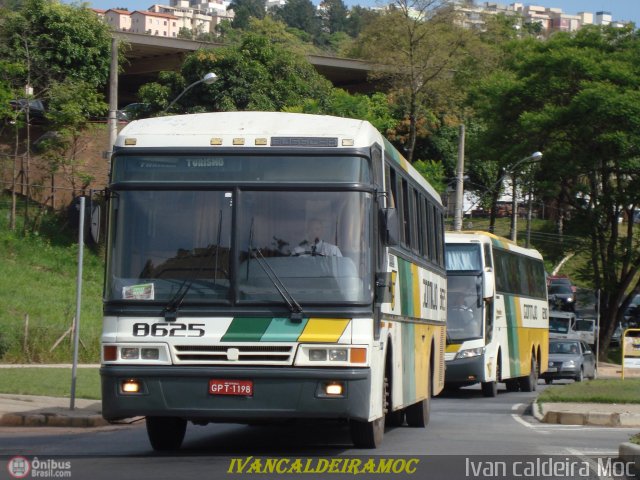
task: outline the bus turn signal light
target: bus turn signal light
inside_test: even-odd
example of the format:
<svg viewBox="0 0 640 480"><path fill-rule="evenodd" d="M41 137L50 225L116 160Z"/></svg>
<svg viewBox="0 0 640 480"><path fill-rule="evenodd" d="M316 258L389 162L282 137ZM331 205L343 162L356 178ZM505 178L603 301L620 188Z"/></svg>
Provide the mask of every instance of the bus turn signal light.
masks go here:
<svg viewBox="0 0 640 480"><path fill-rule="evenodd" d="M351 363L366 363L367 359L366 350L366 348L352 348L350 351L350 359Z"/></svg>
<svg viewBox="0 0 640 480"><path fill-rule="evenodd" d="M115 346L104 346L103 349L103 360L106 361L116 361L117 359L117 347Z"/></svg>

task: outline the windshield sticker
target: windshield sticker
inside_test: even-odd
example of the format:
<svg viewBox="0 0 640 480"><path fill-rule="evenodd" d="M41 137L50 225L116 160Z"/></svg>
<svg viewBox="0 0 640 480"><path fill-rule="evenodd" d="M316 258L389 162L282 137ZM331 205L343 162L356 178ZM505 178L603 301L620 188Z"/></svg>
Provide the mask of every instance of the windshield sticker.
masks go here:
<svg viewBox="0 0 640 480"><path fill-rule="evenodd" d="M127 286L123 287L122 293L123 299L140 300L154 300L154 283L147 283L149 284L144 284Z"/></svg>

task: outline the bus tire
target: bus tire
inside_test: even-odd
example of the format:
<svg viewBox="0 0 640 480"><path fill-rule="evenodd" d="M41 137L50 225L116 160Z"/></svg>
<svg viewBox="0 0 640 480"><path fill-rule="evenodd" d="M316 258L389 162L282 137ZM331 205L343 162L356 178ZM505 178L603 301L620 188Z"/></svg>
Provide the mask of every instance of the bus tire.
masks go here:
<svg viewBox="0 0 640 480"><path fill-rule="evenodd" d="M390 407L390 402L389 381L385 365L385 375L383 380L382 397L382 416L372 421L350 420L349 424L352 441L356 448L361 448L374 449L381 445L384 436L385 424L385 418Z"/></svg>
<svg viewBox="0 0 640 480"><path fill-rule="evenodd" d="M497 395L497 382L495 381L490 381L488 382L481 382L481 387L482 393L484 397L496 397Z"/></svg>
<svg viewBox="0 0 640 480"><path fill-rule="evenodd" d="M430 418L430 399L432 395L433 377L433 373L430 366L429 370L427 390L427 397L423 400L411 405L406 408L405 415L408 426L415 428L423 428L428 425ZM432 365L433 361L429 363Z"/></svg>
<svg viewBox="0 0 640 480"><path fill-rule="evenodd" d="M175 417L146 417L146 427L149 440L153 449L157 451L163 451L176 450L180 448L186 432L187 421L183 419Z"/></svg>
<svg viewBox="0 0 640 480"><path fill-rule="evenodd" d="M520 381L520 387L523 392L532 392L536 390L537 386L537 364L536 360L534 356L532 356L531 363L530 373L526 377L522 377Z"/></svg>
<svg viewBox="0 0 640 480"><path fill-rule="evenodd" d="M381 445L384 436L385 420L385 414L384 416L370 422L365 421L353 420L350 421L350 429L352 441L355 447L358 448L374 449Z"/></svg>
<svg viewBox="0 0 640 480"><path fill-rule="evenodd" d="M430 398L428 397L423 400L411 405L406 408L406 412L405 414L408 426L415 428L424 428L429 423L430 415Z"/></svg>
<svg viewBox="0 0 640 480"><path fill-rule="evenodd" d="M505 380L505 384L507 392L518 392L520 389L520 385L518 380L516 379L512 379L510 380Z"/></svg>
<svg viewBox="0 0 640 480"><path fill-rule="evenodd" d="M399 409L391 412L391 407L392 407L390 399L391 398L390 391L390 387L389 383L388 378L385 378L385 398L389 400L387 404L387 412L385 422L385 426L395 427L399 427L403 425L405 417L405 409Z"/></svg>
<svg viewBox="0 0 640 480"><path fill-rule="evenodd" d="M399 427L404 424L405 416L405 409L401 409L391 412L389 412L386 416L385 422L387 426L394 427Z"/></svg>

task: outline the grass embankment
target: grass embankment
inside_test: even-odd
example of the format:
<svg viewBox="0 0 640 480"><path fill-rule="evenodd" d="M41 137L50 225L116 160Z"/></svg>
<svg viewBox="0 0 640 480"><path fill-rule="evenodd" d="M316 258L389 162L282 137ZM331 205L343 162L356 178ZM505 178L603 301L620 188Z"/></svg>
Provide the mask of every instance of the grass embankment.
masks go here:
<svg viewBox="0 0 640 480"><path fill-rule="evenodd" d="M640 404L640 379L628 379L624 380L616 379L597 379L591 381L555 386L546 389L538 398L538 403L561 402L596 403L609 403L620 404L627 403Z"/></svg>
<svg viewBox="0 0 640 480"><path fill-rule="evenodd" d="M2 196L0 200L0 363L70 363L72 359L71 327L76 310L77 259L78 255L77 234L63 218L51 216L45 218L38 233L23 233L20 222L15 232L8 229L8 197ZM102 318L103 259L89 248L84 248L82 296L80 322L80 339L79 362L84 363L97 363L99 359L99 342ZM54 348L55 343L69 331L65 338Z"/></svg>
<svg viewBox="0 0 640 480"><path fill-rule="evenodd" d="M50 368L26 367L24 368L1 368L0 373L0 393L28 395L37 395L59 397L70 397L72 369L68 368ZM78 368L76 378L76 398L100 399L101 395L99 374L97 368Z"/></svg>

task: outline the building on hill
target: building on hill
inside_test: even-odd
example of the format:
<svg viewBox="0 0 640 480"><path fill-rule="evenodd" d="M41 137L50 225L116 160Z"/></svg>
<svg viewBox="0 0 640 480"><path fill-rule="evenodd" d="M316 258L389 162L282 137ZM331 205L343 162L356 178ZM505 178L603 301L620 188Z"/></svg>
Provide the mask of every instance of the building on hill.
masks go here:
<svg viewBox="0 0 640 480"><path fill-rule="evenodd" d="M462 27L480 30L485 30L487 18L500 14L519 17L522 24L539 24L541 28L541 35L545 36L558 31L572 32L579 30L582 26L591 24L600 25L610 25L621 28L626 23L613 21L611 13L602 11L595 14L588 12L580 12L574 15L565 13L559 8L530 5L526 5L520 2L512 3L508 5L495 2L486 1L481 3L468 0L454 0L454 8L458 15L458 22Z"/></svg>

